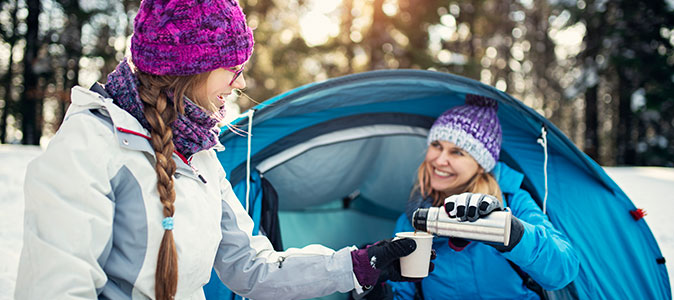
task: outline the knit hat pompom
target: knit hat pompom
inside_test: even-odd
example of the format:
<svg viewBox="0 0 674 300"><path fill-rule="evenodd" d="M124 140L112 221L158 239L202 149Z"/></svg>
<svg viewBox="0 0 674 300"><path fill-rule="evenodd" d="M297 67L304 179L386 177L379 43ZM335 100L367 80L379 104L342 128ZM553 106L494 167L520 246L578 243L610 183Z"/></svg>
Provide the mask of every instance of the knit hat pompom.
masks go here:
<svg viewBox="0 0 674 300"><path fill-rule="evenodd" d="M428 146L434 141L441 140L451 142L467 152L488 172L492 170L498 161L502 138L501 126L497 115L498 103L493 99L479 95L467 94L465 104L450 109L446 111L436 119L429 132L427 139Z"/></svg>
<svg viewBox="0 0 674 300"><path fill-rule="evenodd" d="M237 2L233 0L142 0L134 24L134 33L131 40L132 61L137 68L144 72L157 75L174 75L181 76L194 75L224 67L233 67L245 63L251 56L254 44L252 30L247 26L245 16Z"/></svg>

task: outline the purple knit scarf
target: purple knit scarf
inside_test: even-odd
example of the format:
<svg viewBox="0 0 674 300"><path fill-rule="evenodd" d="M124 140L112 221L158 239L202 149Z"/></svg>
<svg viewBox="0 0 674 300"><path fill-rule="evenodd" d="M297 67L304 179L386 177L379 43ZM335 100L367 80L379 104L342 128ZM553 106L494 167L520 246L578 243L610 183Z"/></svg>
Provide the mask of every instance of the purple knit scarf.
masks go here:
<svg viewBox="0 0 674 300"><path fill-rule="evenodd" d="M177 151L187 158L202 150L211 148L216 145L219 132L219 128L215 127L218 121L213 115L205 111L185 97L183 102L185 114L179 114L176 120L170 124L173 134L173 142ZM151 127L143 112L143 104L138 92L139 81L132 71L125 58L115 69L115 70L108 75L105 89L112 97L114 103L126 111L138 120L143 127L151 132ZM172 102L172 93L168 93L168 100ZM220 112L223 117L225 112L223 107Z"/></svg>

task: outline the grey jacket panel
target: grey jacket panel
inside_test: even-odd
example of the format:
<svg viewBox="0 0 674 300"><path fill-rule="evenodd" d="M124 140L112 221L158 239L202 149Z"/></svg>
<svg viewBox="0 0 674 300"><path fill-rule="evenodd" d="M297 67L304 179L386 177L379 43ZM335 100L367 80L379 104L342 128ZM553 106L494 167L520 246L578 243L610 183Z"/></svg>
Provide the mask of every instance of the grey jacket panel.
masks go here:
<svg viewBox="0 0 674 300"><path fill-rule="evenodd" d="M114 204L108 197L111 193L109 167L114 169L107 141L115 138L108 127L86 114L77 114L64 123L50 143L46 151L27 166L24 190L25 200L24 241L18 271L15 299L93 299L106 282L106 276L98 260L109 248L112 232L111 224L114 212Z"/></svg>
<svg viewBox="0 0 674 300"><path fill-rule="evenodd" d="M139 183L127 167L123 166L111 181L113 200L115 204L115 211L113 225L113 246L110 254L103 267L108 277L108 281L99 295L114 299L131 299L133 286L140 272L147 249L147 219L141 189Z"/></svg>

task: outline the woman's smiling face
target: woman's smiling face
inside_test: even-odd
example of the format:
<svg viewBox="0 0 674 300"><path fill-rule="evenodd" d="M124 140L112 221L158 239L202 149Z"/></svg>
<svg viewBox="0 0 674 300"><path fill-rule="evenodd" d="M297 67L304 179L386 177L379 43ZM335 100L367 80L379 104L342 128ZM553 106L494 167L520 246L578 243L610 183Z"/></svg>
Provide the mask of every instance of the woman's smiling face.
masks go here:
<svg viewBox="0 0 674 300"><path fill-rule="evenodd" d="M443 192L448 194L461 193L459 189L464 187L477 173L480 169L479 165L473 157L462 149L458 147L453 143L445 141L433 141L428 147L425 159L426 168L430 180L431 186L434 190Z"/></svg>
<svg viewBox="0 0 674 300"><path fill-rule="evenodd" d="M209 111L215 112L224 106L226 97L235 89L243 90L246 86L245 78L242 74L232 81L236 75L239 69L243 68L243 65L232 68L219 68L211 71L205 81L196 88L194 95L195 101Z"/></svg>

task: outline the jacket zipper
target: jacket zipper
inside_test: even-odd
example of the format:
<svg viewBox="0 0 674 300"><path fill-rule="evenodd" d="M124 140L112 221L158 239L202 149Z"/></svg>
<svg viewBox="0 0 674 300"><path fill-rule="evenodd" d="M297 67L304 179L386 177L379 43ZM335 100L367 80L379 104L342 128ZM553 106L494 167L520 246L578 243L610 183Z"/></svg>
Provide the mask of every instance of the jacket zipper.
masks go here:
<svg viewBox="0 0 674 300"><path fill-rule="evenodd" d="M191 164L191 160L188 164L192 169L200 180L205 184L207 183L207 182L203 176L199 173L198 169Z"/></svg>
<svg viewBox="0 0 674 300"><path fill-rule="evenodd" d="M191 159L187 159L181 154L177 151L174 151L181 159L184 163L188 165L202 182L205 184L207 183L207 182L204 177L200 174L198 169L191 164L191 161L192 157L189 158Z"/></svg>

